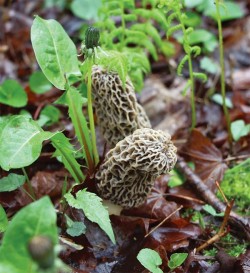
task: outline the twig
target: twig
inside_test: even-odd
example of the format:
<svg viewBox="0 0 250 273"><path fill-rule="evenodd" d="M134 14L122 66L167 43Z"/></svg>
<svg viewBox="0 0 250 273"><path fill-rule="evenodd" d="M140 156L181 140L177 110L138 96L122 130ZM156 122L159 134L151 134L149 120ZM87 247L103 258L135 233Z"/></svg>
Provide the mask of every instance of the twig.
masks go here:
<svg viewBox="0 0 250 273"><path fill-rule="evenodd" d="M177 212L184 207L182 205L179 207L169 215L155 227L148 233L144 236L144 238L148 237L148 236L163 224L167 220Z"/></svg>
<svg viewBox="0 0 250 273"><path fill-rule="evenodd" d="M196 189L203 199L205 201L212 206L217 210L223 213L226 209L226 207L215 195L200 178L200 177L196 175L193 171L187 164L182 157L178 157L177 165L176 165L179 170L184 174L187 179L187 182ZM229 219L229 223L232 225L237 227L238 231L240 231L244 237L250 239L250 222L248 218L241 216L236 213L232 211L230 213Z"/></svg>
<svg viewBox="0 0 250 273"><path fill-rule="evenodd" d="M211 238L203 244L196 249L197 253L198 252L202 250L212 244L218 241L228 233L226 226L227 225L230 213L231 212L234 201L232 200L231 202L227 204L226 209L224 216L223 221L219 230L217 234L216 234Z"/></svg>

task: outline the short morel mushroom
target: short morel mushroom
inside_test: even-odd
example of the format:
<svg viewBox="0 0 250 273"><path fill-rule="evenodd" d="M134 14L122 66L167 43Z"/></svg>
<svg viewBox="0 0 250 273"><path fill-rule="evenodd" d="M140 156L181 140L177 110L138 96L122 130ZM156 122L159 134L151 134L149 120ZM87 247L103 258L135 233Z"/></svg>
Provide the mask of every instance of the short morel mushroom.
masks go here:
<svg viewBox="0 0 250 273"><path fill-rule="evenodd" d="M172 170L176 162L177 158L176 154L177 150L171 141L171 138L169 134L162 131L158 131L148 128L138 129L133 133L117 143L116 146L107 153L104 161L96 175L97 181L97 189L102 197L112 202L125 208L136 207L142 204L147 197L157 177Z"/></svg>
<svg viewBox="0 0 250 273"><path fill-rule="evenodd" d="M94 101L93 102L99 126L104 137L110 147L114 147L118 141L131 134L137 129L146 128L151 128L150 122L144 110L141 105L139 105L136 99L134 88L130 80L127 78L124 87L118 73L108 71L99 66L93 66L92 73L92 85Z"/></svg>

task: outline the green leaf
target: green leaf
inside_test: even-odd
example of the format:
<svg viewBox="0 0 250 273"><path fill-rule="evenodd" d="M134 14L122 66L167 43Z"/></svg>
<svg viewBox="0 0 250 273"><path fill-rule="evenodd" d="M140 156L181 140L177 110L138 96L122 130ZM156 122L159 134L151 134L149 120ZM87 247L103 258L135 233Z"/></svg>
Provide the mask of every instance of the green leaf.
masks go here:
<svg viewBox="0 0 250 273"><path fill-rule="evenodd" d="M219 6L220 15L221 21L226 21L235 19L239 18L242 18L244 15L243 11L239 5L240 4L235 3L231 1L225 1L222 3L224 4ZM207 16L212 17L216 22L217 20L217 14L215 5L210 5L209 8L206 9L204 13Z"/></svg>
<svg viewBox="0 0 250 273"><path fill-rule="evenodd" d="M170 261L169 259L168 265L170 269L174 269L181 265L186 259L188 255L188 253L175 253L170 256Z"/></svg>
<svg viewBox="0 0 250 273"><path fill-rule="evenodd" d="M114 235L110 221L108 212L104 206L102 204L102 199L97 196L93 193L89 192L87 192L85 188L81 191L76 192L76 198L71 194L69 193L65 195L64 196L67 201L69 204L71 206L78 209L82 209L86 217L91 221L97 223L100 227L100 228L104 230L113 243L115 244L115 240Z"/></svg>
<svg viewBox="0 0 250 273"><path fill-rule="evenodd" d="M127 59L125 54L120 52L111 50L112 51L107 51L98 53L97 63L105 67L109 71L114 71L118 73L120 78L121 79L123 83L125 83L127 74L128 74L128 66Z"/></svg>
<svg viewBox="0 0 250 273"><path fill-rule="evenodd" d="M7 228L8 224L8 219L5 211L1 205L0 203L0 233L4 232Z"/></svg>
<svg viewBox="0 0 250 273"><path fill-rule="evenodd" d="M219 70L219 68L218 63L217 63L212 59L207 57L203 57L200 62L200 67L204 70L212 74L217 74Z"/></svg>
<svg viewBox="0 0 250 273"><path fill-rule="evenodd" d="M198 44L201 43L205 49L209 52L213 52L217 46L218 44L218 42L216 36L212 33L206 30L202 29L195 29L194 31L189 34L189 41L190 45Z"/></svg>
<svg viewBox="0 0 250 273"><path fill-rule="evenodd" d="M9 79L11 80L5 80L0 87L0 103L1 103L14 107L22 107L26 105L27 103L27 95L25 91L22 87L17 81L13 80Z"/></svg>
<svg viewBox="0 0 250 273"><path fill-rule="evenodd" d="M0 132L0 165L3 169L7 171L13 168L21 168L27 166L31 164L39 157L42 147L42 142L52 137L56 133L45 132L38 126L36 122L25 116L21 115L15 115L10 117L5 125Z"/></svg>
<svg viewBox="0 0 250 273"><path fill-rule="evenodd" d="M84 223L80 222L75 222L72 220L66 215L65 214L67 226L68 227L66 231L70 236L75 237L79 236L85 233L86 229L86 225L85 227Z"/></svg>
<svg viewBox="0 0 250 273"><path fill-rule="evenodd" d="M45 93L51 89L52 87L52 85L45 76L43 72L39 71L36 71L30 76L29 81L29 85L31 89L34 93L41 94Z"/></svg>
<svg viewBox="0 0 250 273"><path fill-rule="evenodd" d="M211 98L213 101L220 105L223 105L223 99L221 94L214 94ZM233 108L233 106L232 101L228 98L227 97L225 98L226 106L231 109Z"/></svg>
<svg viewBox="0 0 250 273"><path fill-rule="evenodd" d="M58 244L58 238L56 222L56 213L53 205L48 197L44 197L36 202L34 202L20 210L13 218L8 227L4 235L0 249L0 269L3 265L15 267L15 271L8 271L6 272L25 273L37 273L37 265L33 261L28 252L27 245L31 238L37 235L44 235L50 237L54 244Z"/></svg>
<svg viewBox="0 0 250 273"><path fill-rule="evenodd" d="M248 135L250 132L250 124L246 125L244 121L245 120L237 120L231 123L231 132L234 140L237 141L242 137Z"/></svg>
<svg viewBox="0 0 250 273"><path fill-rule="evenodd" d="M44 20L38 16L34 20L33 24L31 28L31 39L37 60L43 72L47 78L53 85L59 89L64 90L66 83L66 78L71 74L76 75L80 75L80 71L78 66L77 53L76 48L74 44L62 27L57 21L53 20Z"/></svg>
<svg viewBox="0 0 250 273"><path fill-rule="evenodd" d="M137 258L143 266L151 272L154 273L163 273L163 272L159 267L162 263L162 262L161 258L157 252L153 250L148 248L143 248L145 249L140 250L139 255L138 253Z"/></svg>
<svg viewBox="0 0 250 273"><path fill-rule="evenodd" d="M188 8L193 8L199 5L203 2L205 1L203 0L184 0L184 5Z"/></svg>
<svg viewBox="0 0 250 273"><path fill-rule="evenodd" d="M175 169L173 170L168 174L170 174L170 178L168 182L168 186L171 188L182 185L184 183L184 179L182 175L177 171Z"/></svg>
<svg viewBox="0 0 250 273"><path fill-rule="evenodd" d="M91 157L92 155L92 143L91 143L89 130L87 122L82 110L83 104L85 100L81 95L77 89L73 87L71 87L67 90L66 94L66 98L67 104L69 108L69 115L71 119L74 126L75 132L78 139L78 140L84 149L82 150L85 151L88 149Z"/></svg>
<svg viewBox="0 0 250 273"><path fill-rule="evenodd" d="M207 75L203 73L197 72L193 72L193 77L201 80L204 82L208 81L207 80Z"/></svg>
<svg viewBox="0 0 250 273"><path fill-rule="evenodd" d="M84 181L84 176L82 172L79 164L76 160L74 156L76 152L75 151L73 147L70 143L68 138L62 133L61 132L51 137L52 144L56 149L54 156L59 157L60 157L65 167L70 173L74 179L77 183L80 183Z"/></svg>
<svg viewBox="0 0 250 273"><path fill-rule="evenodd" d="M47 125L51 125L57 122L59 122L58 121L60 117L60 110L56 107L52 105L46 105L42 110L40 114L38 122L43 116L44 118L45 116L47 121L43 124L42 125L39 123L40 126Z"/></svg>
<svg viewBox="0 0 250 273"><path fill-rule="evenodd" d="M220 216L224 216L224 213L217 213L214 208L210 205L207 204L202 207L205 211L213 216L217 217Z"/></svg>
<svg viewBox="0 0 250 273"><path fill-rule="evenodd" d="M7 192L15 190L24 184L26 180L25 176L16 174L15 173L11 173L6 177L4 177L0 179L0 192Z"/></svg>
<svg viewBox="0 0 250 273"><path fill-rule="evenodd" d="M98 18L98 10L101 6L101 0L73 0L70 7L74 15L80 18L88 20L92 19L97 20Z"/></svg>

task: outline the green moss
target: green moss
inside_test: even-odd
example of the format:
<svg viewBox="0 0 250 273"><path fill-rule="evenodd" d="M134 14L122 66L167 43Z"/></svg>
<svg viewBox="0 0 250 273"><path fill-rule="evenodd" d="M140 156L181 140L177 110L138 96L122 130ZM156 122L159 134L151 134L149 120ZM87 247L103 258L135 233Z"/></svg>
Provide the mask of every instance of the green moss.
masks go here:
<svg viewBox="0 0 250 273"><path fill-rule="evenodd" d="M237 205L239 212L244 213L242 214L250 215L249 209L250 207L250 158L230 169L226 171L222 182L221 185L222 190L228 199L235 199L235 204Z"/></svg>

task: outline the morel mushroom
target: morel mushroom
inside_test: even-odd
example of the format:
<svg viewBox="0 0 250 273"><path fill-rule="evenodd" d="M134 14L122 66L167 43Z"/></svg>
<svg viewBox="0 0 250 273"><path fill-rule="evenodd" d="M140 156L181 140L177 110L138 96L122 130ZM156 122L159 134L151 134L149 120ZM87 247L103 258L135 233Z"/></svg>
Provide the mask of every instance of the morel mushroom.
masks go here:
<svg viewBox="0 0 250 273"><path fill-rule="evenodd" d="M169 134L162 131L158 131L147 128L142 129L137 129L133 134L128 136L116 144L116 146L107 153L104 161L96 175L98 181L97 186L99 192L102 197L116 204L126 208L139 206L145 201L157 177L172 170L176 162L177 158L176 154L177 150L171 141L171 138Z"/></svg>
<svg viewBox="0 0 250 273"><path fill-rule="evenodd" d="M139 105L136 99L134 88L128 77L124 86L118 74L114 72L110 72L98 66L94 66L92 70L92 85L94 101L93 102L95 109L99 126L104 137L110 147L114 147L117 143L125 137L133 133L136 129L147 128L151 128L150 122L144 110L141 105Z"/></svg>

